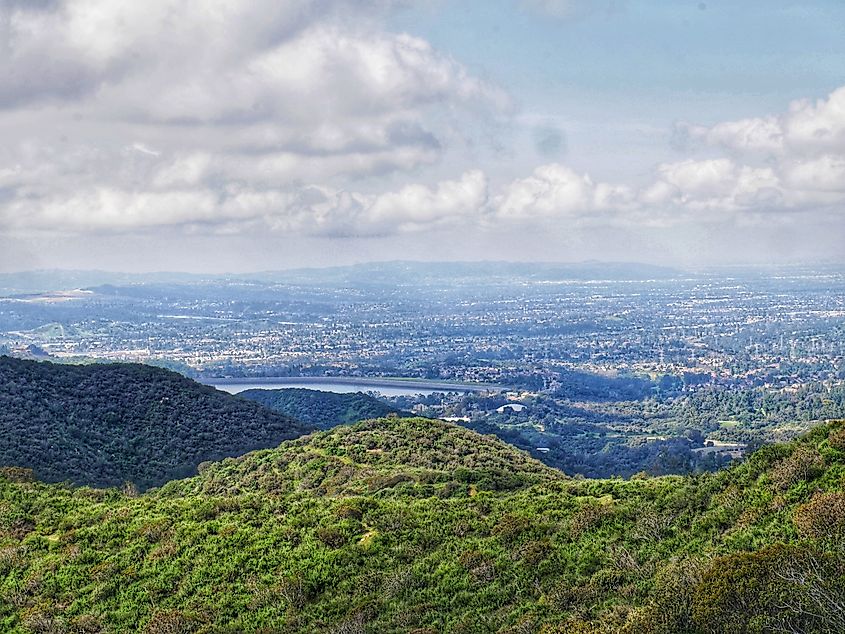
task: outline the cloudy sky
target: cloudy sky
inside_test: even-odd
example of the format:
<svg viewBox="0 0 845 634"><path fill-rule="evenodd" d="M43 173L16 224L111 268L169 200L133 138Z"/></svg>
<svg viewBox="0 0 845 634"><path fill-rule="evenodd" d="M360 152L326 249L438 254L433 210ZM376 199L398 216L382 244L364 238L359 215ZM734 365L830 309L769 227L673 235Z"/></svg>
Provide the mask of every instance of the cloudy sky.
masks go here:
<svg viewBox="0 0 845 634"><path fill-rule="evenodd" d="M294 0L0 0L0 270L61 267L124 270L242 271L395 259L630 260L681 265L845 259L845 2L829 0Z"/></svg>

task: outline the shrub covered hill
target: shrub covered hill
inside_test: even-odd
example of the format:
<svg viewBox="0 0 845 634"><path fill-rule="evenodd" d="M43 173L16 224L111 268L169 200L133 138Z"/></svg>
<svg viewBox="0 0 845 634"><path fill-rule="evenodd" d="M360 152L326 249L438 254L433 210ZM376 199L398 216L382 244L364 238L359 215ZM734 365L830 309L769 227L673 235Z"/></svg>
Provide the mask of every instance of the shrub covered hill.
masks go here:
<svg viewBox="0 0 845 634"><path fill-rule="evenodd" d="M254 449L278 446L280 442L308 432L312 428L249 401L207 387L168 370L137 364L59 365L0 356L0 464L32 468L40 479L103 486L121 485L128 481L143 489L195 473L200 462L241 454Z"/></svg>
<svg viewBox="0 0 845 634"><path fill-rule="evenodd" d="M365 393L336 393L317 390L297 388L283 389L251 389L240 392L239 396L251 400L310 425L325 429L340 425L402 413L401 411L384 402Z"/></svg>
<svg viewBox="0 0 845 634"><path fill-rule="evenodd" d="M139 495L31 481L26 470L7 469L0 479L0 632L333 632L337 633L596 632L650 633L845 632L845 425L823 425L793 444L764 447L742 464L714 474L620 480L570 479L496 439L434 420L389 418L342 427L285 442L279 447L203 466L200 474Z"/></svg>

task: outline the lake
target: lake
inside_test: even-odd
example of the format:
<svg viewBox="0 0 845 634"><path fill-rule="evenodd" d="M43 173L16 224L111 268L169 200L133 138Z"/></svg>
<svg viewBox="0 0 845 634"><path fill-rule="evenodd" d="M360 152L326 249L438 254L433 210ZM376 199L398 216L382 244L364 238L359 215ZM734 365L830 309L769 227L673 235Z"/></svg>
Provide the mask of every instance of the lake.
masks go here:
<svg viewBox="0 0 845 634"><path fill-rule="evenodd" d="M427 395L436 392L464 392L501 391L508 388L499 385L485 384L464 384L412 379L380 379L333 377L262 377L258 378L240 378L200 379L201 382L227 392L235 394L250 389L275 389L298 388L343 393L368 392L378 392L386 396Z"/></svg>

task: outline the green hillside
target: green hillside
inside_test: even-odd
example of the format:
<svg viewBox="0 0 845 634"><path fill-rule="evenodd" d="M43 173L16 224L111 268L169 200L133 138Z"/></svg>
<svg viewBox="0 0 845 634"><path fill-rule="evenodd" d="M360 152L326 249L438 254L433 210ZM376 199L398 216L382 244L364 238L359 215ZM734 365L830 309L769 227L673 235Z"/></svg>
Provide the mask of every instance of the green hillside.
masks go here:
<svg viewBox="0 0 845 634"><path fill-rule="evenodd" d="M284 389L251 389L240 392L239 396L259 403L274 410L303 422L323 429L327 429L336 425L351 423L402 413L392 406L364 393L337 393L299 388L288 388Z"/></svg>
<svg viewBox="0 0 845 634"><path fill-rule="evenodd" d="M10 470L0 480L0 632L417 632L630 632L845 632L845 564L841 546L845 531L845 424L823 426L790 445L765 447L739 466L714 474L623 480L572 480L495 439L438 421L389 418L334 429L283 443L280 447L204 466L200 474L133 498L119 492L30 482L26 472Z"/></svg>
<svg viewBox="0 0 845 634"><path fill-rule="evenodd" d="M253 449L277 446L282 441L304 434L312 428L258 405L200 384L168 370L137 364L62 365L0 357L0 464L33 468L40 479L103 486L119 486L128 481L143 489L195 473L200 462L244 453Z"/></svg>

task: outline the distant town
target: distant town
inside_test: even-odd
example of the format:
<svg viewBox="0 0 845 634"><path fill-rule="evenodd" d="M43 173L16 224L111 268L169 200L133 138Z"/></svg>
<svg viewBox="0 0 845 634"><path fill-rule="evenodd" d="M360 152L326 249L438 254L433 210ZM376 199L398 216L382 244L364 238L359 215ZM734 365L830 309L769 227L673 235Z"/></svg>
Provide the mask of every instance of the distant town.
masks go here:
<svg viewBox="0 0 845 634"><path fill-rule="evenodd" d="M372 391L363 380L391 378L421 381L415 388L381 394L409 410L518 434L528 449L544 448L549 460L597 437L602 447L620 437L628 448L646 442L649 451L684 437L686 466L666 466L668 470L686 469L704 461L735 457L745 445L799 431L780 414L798 391L826 394L806 419L838 414L836 394L845 379L845 271L834 268L714 270L693 273L645 267L481 264L450 265L396 263L336 269L231 277L144 279L85 279L89 284L66 288L8 275L0 279L0 352L59 361L137 361L162 365L202 380L302 377L362 379L360 391ZM719 413L701 400L719 400ZM470 394L458 384L476 384ZM568 449L554 448L565 437ZM679 456L678 446L665 455ZM64 285L81 280L69 276Z"/></svg>

